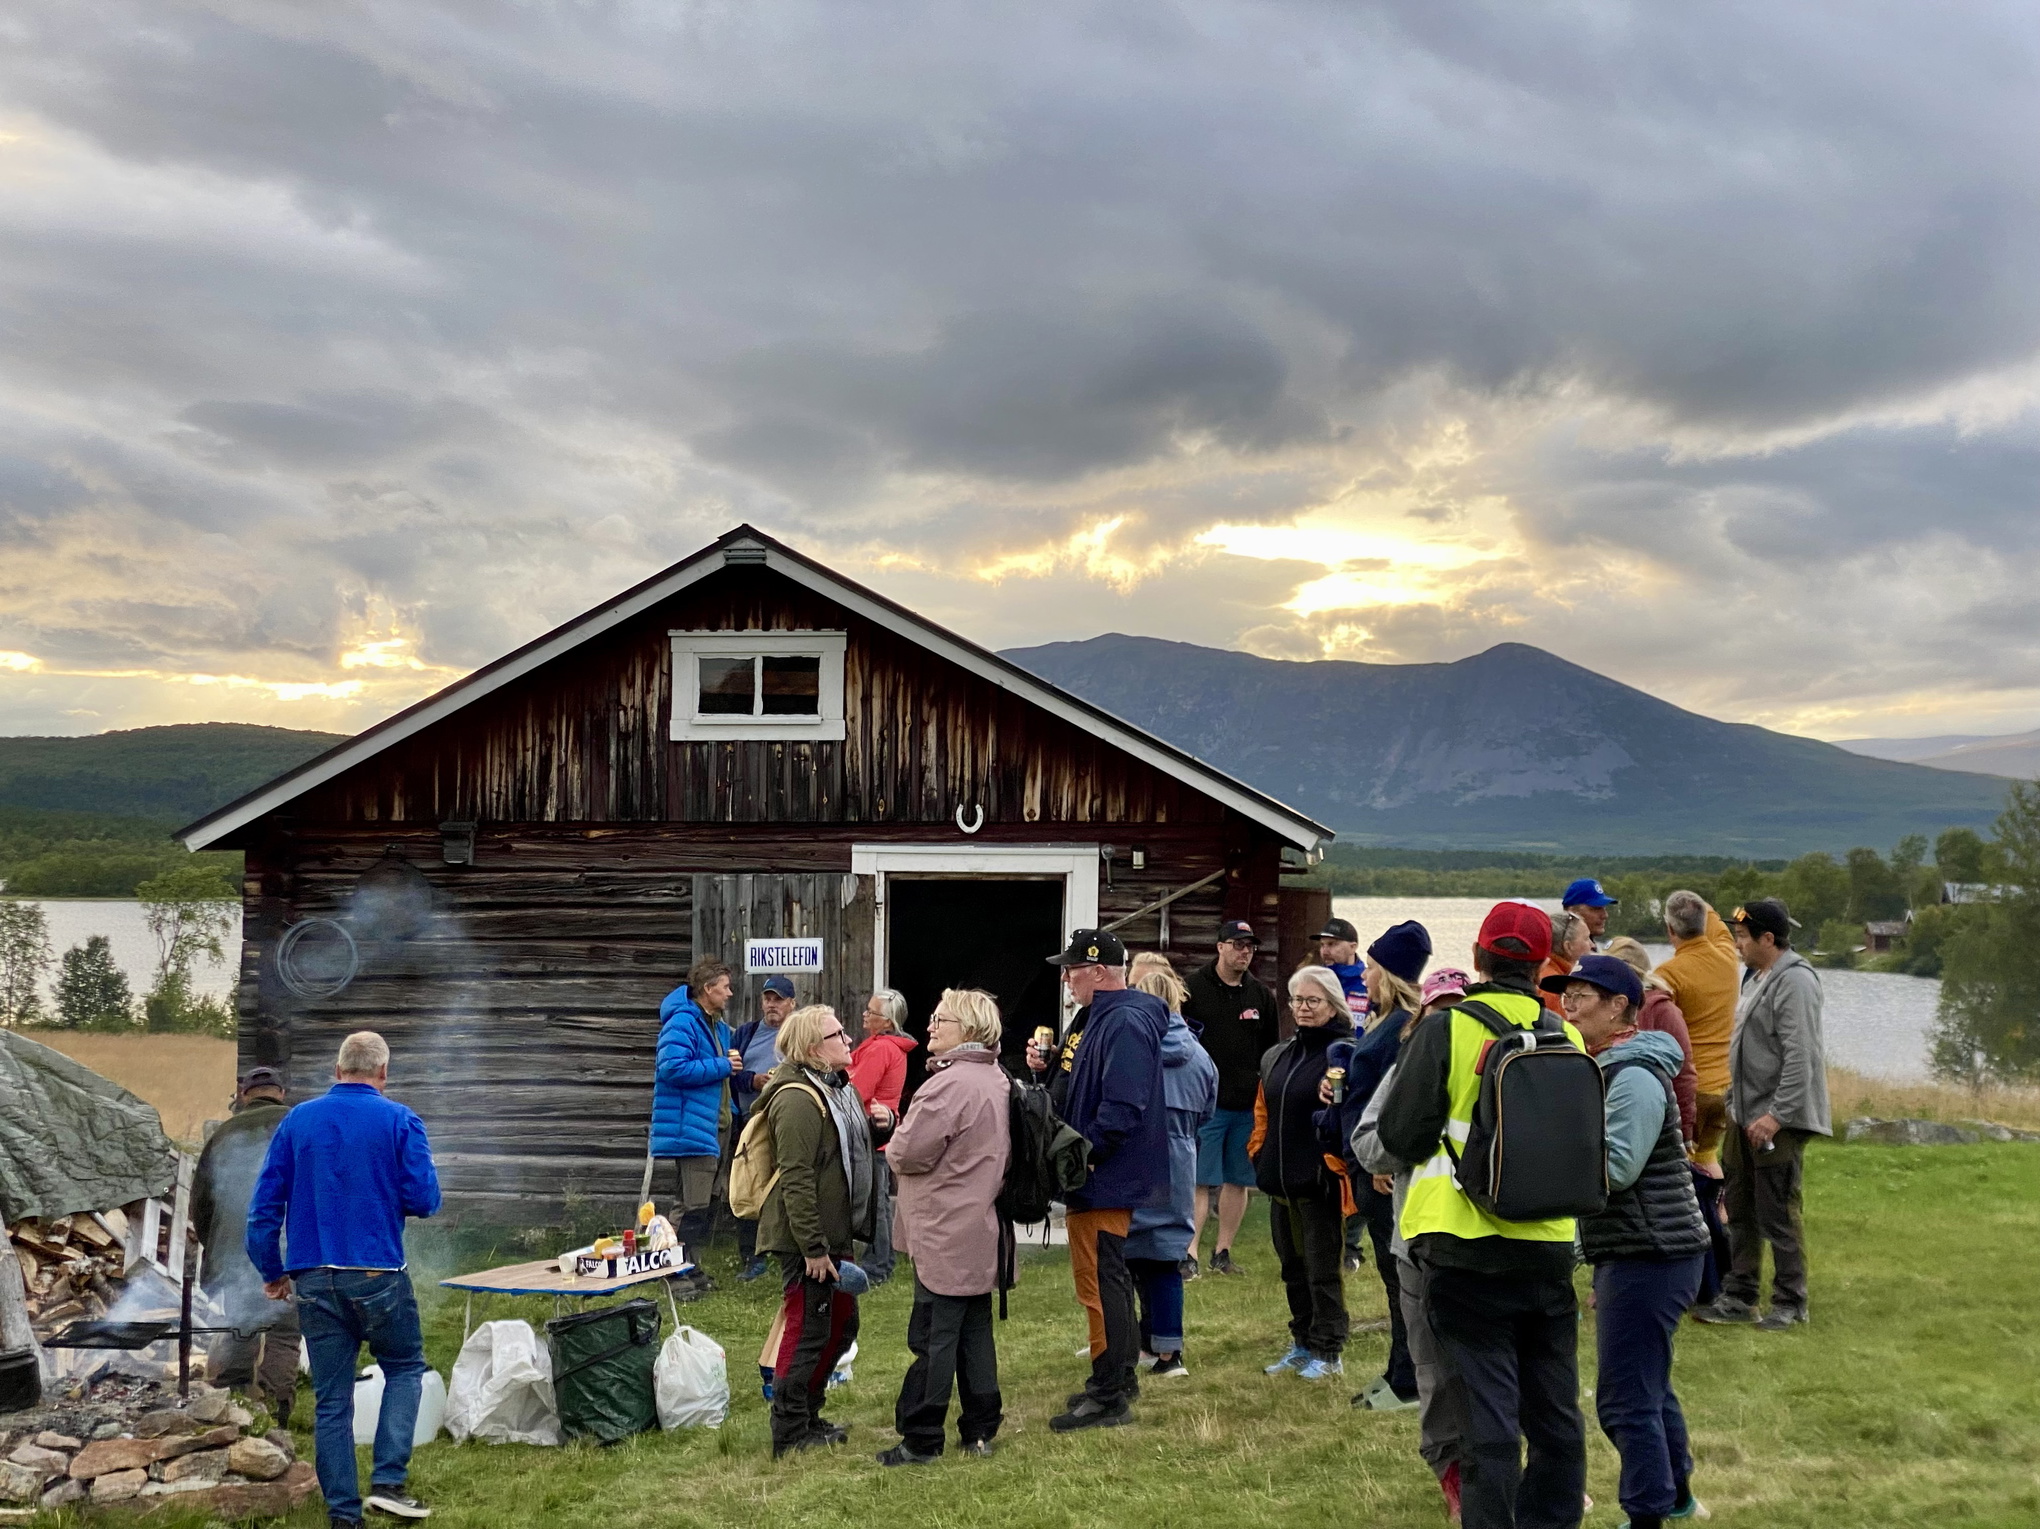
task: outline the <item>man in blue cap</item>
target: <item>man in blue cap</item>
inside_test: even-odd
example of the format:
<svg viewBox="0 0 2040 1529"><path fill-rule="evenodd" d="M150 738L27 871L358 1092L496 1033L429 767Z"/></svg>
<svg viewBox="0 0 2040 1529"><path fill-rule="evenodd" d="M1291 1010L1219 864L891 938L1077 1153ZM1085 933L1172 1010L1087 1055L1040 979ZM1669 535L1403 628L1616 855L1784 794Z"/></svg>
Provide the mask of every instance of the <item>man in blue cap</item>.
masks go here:
<svg viewBox="0 0 2040 1529"><path fill-rule="evenodd" d="M1619 905L1619 900L1609 895L1597 879L1584 877L1575 880L1567 887L1561 899L1563 910L1578 916L1585 925L1597 951L1601 946L1605 936L1609 908Z"/></svg>

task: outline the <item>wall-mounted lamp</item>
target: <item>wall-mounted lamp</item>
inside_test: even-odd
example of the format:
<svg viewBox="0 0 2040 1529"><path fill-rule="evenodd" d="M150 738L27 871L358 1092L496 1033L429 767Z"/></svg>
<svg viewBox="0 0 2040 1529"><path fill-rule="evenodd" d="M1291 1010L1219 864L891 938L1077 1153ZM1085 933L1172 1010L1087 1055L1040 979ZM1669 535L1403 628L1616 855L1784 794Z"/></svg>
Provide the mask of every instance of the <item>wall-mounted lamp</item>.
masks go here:
<svg viewBox="0 0 2040 1529"><path fill-rule="evenodd" d="M441 824L443 862L449 865L471 865L475 863L475 837L477 825L474 821L448 821Z"/></svg>

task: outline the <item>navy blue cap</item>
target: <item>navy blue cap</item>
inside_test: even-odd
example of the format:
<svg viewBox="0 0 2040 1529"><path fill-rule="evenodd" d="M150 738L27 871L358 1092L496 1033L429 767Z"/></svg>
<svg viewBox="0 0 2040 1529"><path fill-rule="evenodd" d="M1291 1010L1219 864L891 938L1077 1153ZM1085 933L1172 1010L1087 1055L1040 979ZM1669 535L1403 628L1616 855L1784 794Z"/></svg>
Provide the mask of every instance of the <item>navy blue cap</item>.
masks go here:
<svg viewBox="0 0 2040 1529"><path fill-rule="evenodd" d="M783 975L767 976L762 985L762 993L789 999L796 997L794 985L790 977Z"/></svg>
<svg viewBox="0 0 2040 1529"><path fill-rule="evenodd" d="M1424 925L1414 921L1407 921L1390 927L1367 948L1367 956L1389 973L1406 982L1414 984L1420 980L1433 951L1432 941Z"/></svg>
<svg viewBox="0 0 2040 1529"><path fill-rule="evenodd" d="M1545 977L1539 985L1543 991L1559 994L1572 982L1585 982L1608 993L1622 995L1628 999L1632 1014L1641 1009L1643 993L1641 979L1633 968L1617 957L1604 954L1588 954L1581 959L1568 974Z"/></svg>
<svg viewBox="0 0 2040 1529"><path fill-rule="evenodd" d="M1596 878L1581 878L1572 882L1566 889L1561 899L1562 909L1582 906L1598 908L1618 905L1618 900L1608 894Z"/></svg>

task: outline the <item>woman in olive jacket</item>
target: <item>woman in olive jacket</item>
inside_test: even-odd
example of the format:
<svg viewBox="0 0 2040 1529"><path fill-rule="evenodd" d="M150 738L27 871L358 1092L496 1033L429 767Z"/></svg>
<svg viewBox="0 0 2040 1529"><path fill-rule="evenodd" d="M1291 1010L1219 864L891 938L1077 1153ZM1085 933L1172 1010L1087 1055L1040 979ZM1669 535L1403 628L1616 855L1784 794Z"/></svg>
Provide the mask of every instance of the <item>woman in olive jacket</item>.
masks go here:
<svg viewBox="0 0 2040 1529"><path fill-rule="evenodd" d="M794 1450L845 1442L848 1430L821 1420L828 1376L859 1330L856 1298L840 1289L837 1262L850 1259L853 1240L870 1240L875 1216L875 1146L891 1132L892 1113L881 1104L865 1107L846 1078L850 1049L839 1017L825 1005L796 1010L780 1027L776 1044L784 1062L770 1073L756 1103L771 1131L776 1178L760 1211L757 1251L779 1256L784 1278L783 1329L773 1368L772 1438L774 1459Z"/></svg>

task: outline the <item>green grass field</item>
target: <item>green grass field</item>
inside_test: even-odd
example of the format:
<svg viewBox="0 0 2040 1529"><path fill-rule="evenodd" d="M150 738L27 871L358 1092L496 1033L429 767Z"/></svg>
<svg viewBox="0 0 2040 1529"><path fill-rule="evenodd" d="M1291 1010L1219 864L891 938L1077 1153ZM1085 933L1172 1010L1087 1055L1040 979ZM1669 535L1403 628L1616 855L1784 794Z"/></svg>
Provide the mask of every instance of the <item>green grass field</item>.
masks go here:
<svg viewBox="0 0 2040 1529"><path fill-rule="evenodd" d="M833 1397L829 1413L853 1428L849 1448L772 1463L753 1362L771 1316L772 1291L731 1282L727 1253L711 1263L724 1288L681 1313L728 1348L734 1408L721 1430L645 1436L610 1450L431 1445L415 1457L413 1483L446 1529L516 1524L1002 1526L1441 1526L1442 1501L1416 1451L1414 1413L1375 1417L1351 1409L1348 1396L1380 1370L1385 1333L1356 1335L1344 1384L1324 1388L1259 1373L1285 1347L1282 1298L1258 1205L1238 1248L1246 1278L1202 1278L1188 1289L1189 1379L1147 1384L1134 1426L1062 1438L1045 1425L1083 1373L1081 1320L1060 1255L1036 1255L998 1332L1008 1420L990 1462L951 1456L930 1469L882 1470L870 1456L888 1443L910 1293L902 1278L866 1299L855 1381ZM1807 1171L1814 1325L1785 1335L1686 1327L1675 1378L1695 1435L1696 1487L1719 1525L1793 1529L1851 1525L2028 1526L2040 1521L2040 1275L2040 1146L1914 1149L1830 1146L1815 1150ZM1592 1422L1589 1396L1591 1525L1616 1526L1615 1456ZM427 1340L433 1364L447 1371L461 1342L461 1302L431 1292ZM1346 1286L1356 1324L1386 1315L1372 1265ZM495 1301L485 1315L550 1316L549 1301ZM1592 1321L1581 1332L1582 1387L1593 1388ZM532 1255L506 1245L498 1261ZM308 1508L294 1522L324 1522Z"/></svg>

